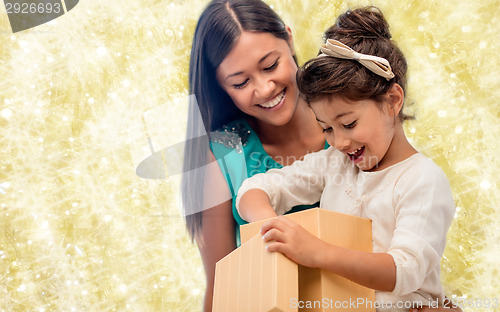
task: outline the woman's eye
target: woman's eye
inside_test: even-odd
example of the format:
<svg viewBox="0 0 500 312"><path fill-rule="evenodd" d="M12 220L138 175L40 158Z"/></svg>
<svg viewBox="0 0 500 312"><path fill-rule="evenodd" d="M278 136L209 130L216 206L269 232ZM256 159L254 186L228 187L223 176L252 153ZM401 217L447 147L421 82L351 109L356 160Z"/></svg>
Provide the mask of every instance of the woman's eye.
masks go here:
<svg viewBox="0 0 500 312"><path fill-rule="evenodd" d="M241 89L242 88L248 83L248 79L246 79L243 83L239 84L233 84L233 87L237 89Z"/></svg>
<svg viewBox="0 0 500 312"><path fill-rule="evenodd" d="M328 127L330 128L323 129L323 133L327 132L331 132L333 130L332 127Z"/></svg>
<svg viewBox="0 0 500 312"><path fill-rule="evenodd" d="M279 60L278 58L271 66L264 68L265 71L271 71L275 69L278 66Z"/></svg>
<svg viewBox="0 0 500 312"><path fill-rule="evenodd" d="M345 125L344 124L344 128L349 129L351 129L355 127L356 125L356 121L353 121L352 123Z"/></svg>

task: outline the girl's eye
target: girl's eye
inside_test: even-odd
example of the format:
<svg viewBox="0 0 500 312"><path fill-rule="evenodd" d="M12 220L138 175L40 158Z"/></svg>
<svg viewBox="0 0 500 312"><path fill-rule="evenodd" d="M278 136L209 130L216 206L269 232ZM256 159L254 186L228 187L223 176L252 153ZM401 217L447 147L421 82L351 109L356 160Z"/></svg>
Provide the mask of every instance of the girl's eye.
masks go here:
<svg viewBox="0 0 500 312"><path fill-rule="evenodd" d="M344 128L349 129L351 129L355 127L357 122L355 121L352 122L352 123L345 125L344 124Z"/></svg>
<svg viewBox="0 0 500 312"><path fill-rule="evenodd" d="M239 84L233 84L233 87L237 89L241 89L242 88L247 84L249 80L247 78L243 83Z"/></svg>
<svg viewBox="0 0 500 312"><path fill-rule="evenodd" d="M270 66L263 69L266 71L271 71L275 69L278 65L279 63L279 59L278 59Z"/></svg>
<svg viewBox="0 0 500 312"><path fill-rule="evenodd" d="M331 132L333 130L332 127L328 127L330 128L323 129L323 133L327 132Z"/></svg>

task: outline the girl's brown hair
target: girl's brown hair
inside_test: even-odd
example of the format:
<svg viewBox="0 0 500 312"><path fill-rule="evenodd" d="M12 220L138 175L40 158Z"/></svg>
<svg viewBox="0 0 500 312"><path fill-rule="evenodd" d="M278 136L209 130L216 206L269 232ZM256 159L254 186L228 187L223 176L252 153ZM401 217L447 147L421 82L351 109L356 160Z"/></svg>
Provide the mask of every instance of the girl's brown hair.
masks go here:
<svg viewBox="0 0 500 312"><path fill-rule="evenodd" d="M297 82L299 90L307 103L335 96L346 98L352 101L370 99L382 104L385 95L396 82L406 93L406 81L407 63L403 54L391 37L388 24L380 10L375 7L364 7L346 12L338 17L337 22L325 32L325 39L335 39L350 47L356 52L385 58L390 64L395 77L388 81L384 78L373 73L355 60L343 59L332 57L320 57L309 60L297 71ZM402 120L413 118L404 114L401 109L399 116Z"/></svg>

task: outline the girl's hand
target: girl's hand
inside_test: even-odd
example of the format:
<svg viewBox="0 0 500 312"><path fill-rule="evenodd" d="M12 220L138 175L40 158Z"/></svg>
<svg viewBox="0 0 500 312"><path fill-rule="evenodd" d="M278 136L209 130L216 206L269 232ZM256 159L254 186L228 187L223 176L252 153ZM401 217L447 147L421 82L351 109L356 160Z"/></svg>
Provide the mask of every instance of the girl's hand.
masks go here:
<svg viewBox="0 0 500 312"><path fill-rule="evenodd" d="M293 261L304 266L316 268L318 263L317 259L320 257L321 252L327 248L328 244L315 236L296 223L284 216L280 216L263 224L260 232L263 236L262 238L265 242L270 242L266 247L269 252L280 252Z"/></svg>
<svg viewBox="0 0 500 312"><path fill-rule="evenodd" d="M324 269L339 275L363 286L377 290L388 291L393 291L396 279L396 268L393 257L386 253L378 253L366 252L345 248L328 243L320 239L306 230L298 224L289 219L285 216L281 216L264 223L261 229L262 238L267 244L266 249L272 252L276 251L281 253L293 261L307 267Z"/></svg>

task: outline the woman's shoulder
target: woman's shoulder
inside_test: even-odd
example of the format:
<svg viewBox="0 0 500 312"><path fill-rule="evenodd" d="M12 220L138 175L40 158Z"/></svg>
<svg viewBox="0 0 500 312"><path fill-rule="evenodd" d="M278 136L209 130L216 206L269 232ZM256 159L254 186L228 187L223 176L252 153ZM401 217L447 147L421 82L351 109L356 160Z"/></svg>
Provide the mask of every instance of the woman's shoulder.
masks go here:
<svg viewBox="0 0 500 312"><path fill-rule="evenodd" d="M224 125L216 130L210 133L210 141L213 148L223 148L232 150L236 150L237 152L241 152L242 147L247 145L253 131L248 124L245 119L238 119Z"/></svg>
<svg viewBox="0 0 500 312"><path fill-rule="evenodd" d="M258 136L245 119L238 119L225 125L210 134L210 142L211 148L217 159L222 158L231 159L230 163L237 163L244 166L253 168L259 172L264 172L271 168L279 167L279 164L274 161L266 152Z"/></svg>

